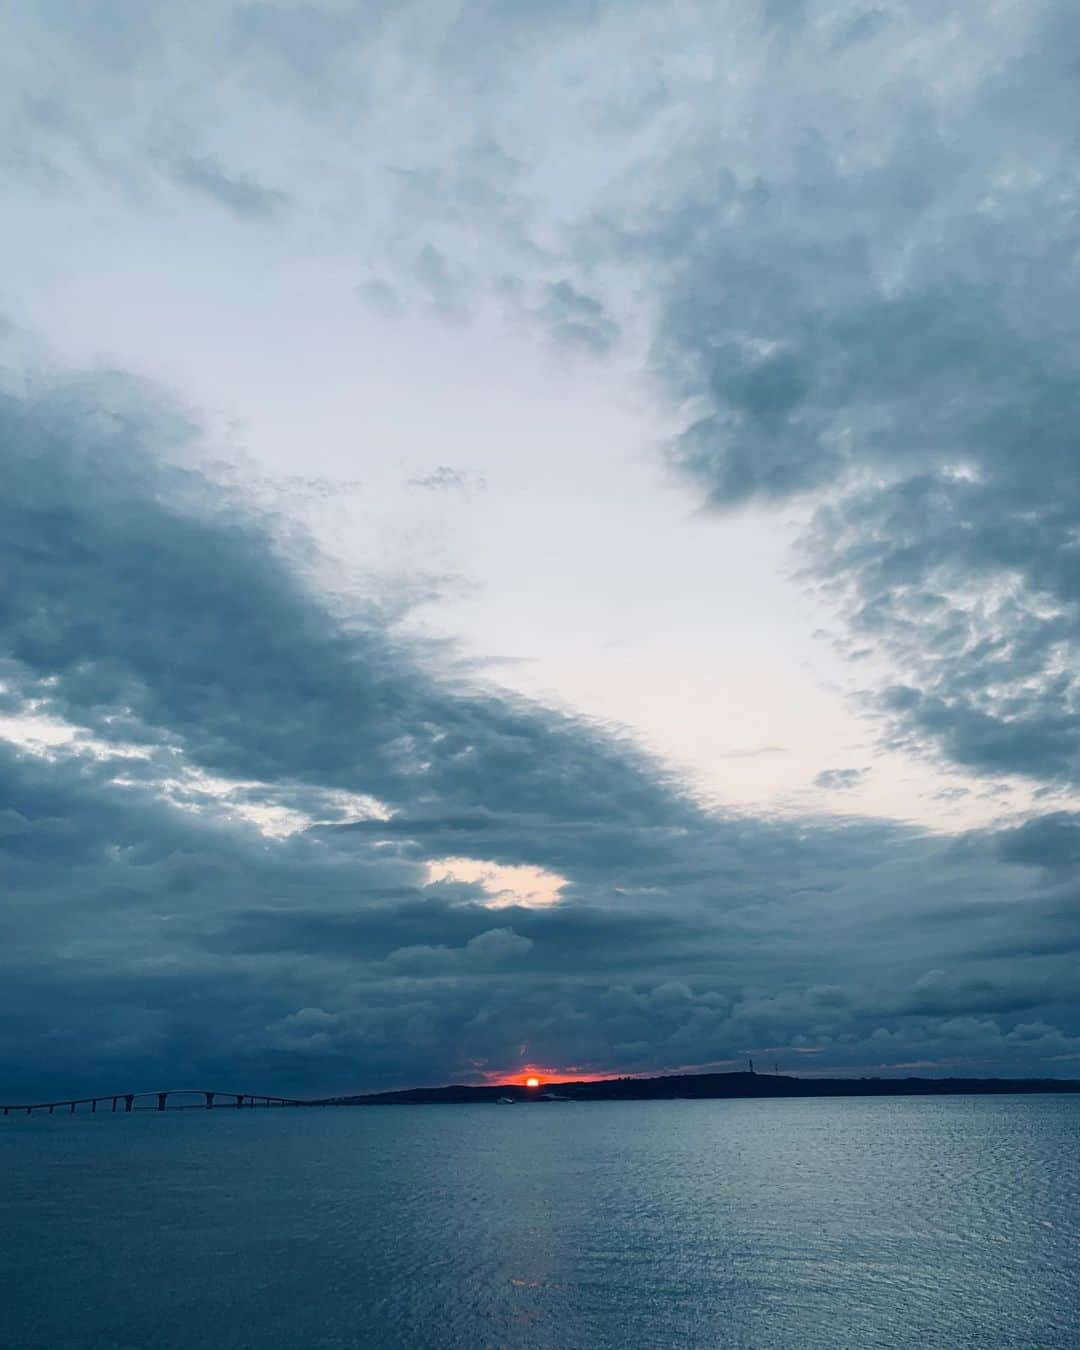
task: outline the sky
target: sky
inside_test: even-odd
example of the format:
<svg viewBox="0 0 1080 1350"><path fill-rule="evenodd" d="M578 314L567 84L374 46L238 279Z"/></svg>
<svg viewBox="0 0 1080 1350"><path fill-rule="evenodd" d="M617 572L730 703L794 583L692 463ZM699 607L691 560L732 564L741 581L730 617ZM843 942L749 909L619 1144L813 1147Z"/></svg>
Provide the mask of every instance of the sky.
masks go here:
<svg viewBox="0 0 1080 1350"><path fill-rule="evenodd" d="M773 1065L794 1073L1080 1075L1080 466L1076 446L1080 305L1080 15L1068 0L367 0L212 0L172 7L127 0L41 0L0 11L0 458L0 1097L193 1086L323 1094L442 1082Z"/></svg>

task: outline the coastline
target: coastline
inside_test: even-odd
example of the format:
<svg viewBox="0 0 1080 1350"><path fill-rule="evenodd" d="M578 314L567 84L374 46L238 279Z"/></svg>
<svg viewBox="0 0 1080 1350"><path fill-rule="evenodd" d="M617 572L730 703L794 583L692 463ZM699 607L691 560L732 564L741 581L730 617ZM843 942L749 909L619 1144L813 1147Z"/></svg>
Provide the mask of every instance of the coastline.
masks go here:
<svg viewBox="0 0 1080 1350"><path fill-rule="evenodd" d="M719 1074L664 1075L645 1078L622 1078L562 1082L530 1088L518 1084L474 1085L456 1084L326 1098L310 1104L371 1106L384 1105L426 1105L513 1102L517 1103L613 1101L757 1099L832 1097L877 1097L1080 1093L1080 1079L934 1078L800 1078L789 1075L738 1072Z"/></svg>

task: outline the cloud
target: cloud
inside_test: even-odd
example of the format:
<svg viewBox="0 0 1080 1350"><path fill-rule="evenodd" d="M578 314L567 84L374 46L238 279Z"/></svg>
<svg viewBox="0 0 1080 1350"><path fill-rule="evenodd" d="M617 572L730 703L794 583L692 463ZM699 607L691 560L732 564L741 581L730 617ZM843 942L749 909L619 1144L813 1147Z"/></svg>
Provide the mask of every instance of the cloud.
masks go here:
<svg viewBox="0 0 1080 1350"><path fill-rule="evenodd" d="M474 488L481 490L487 488L484 478L473 476L451 466L440 465L423 476L409 479L409 486L436 491L464 491Z"/></svg>
<svg viewBox="0 0 1080 1350"><path fill-rule="evenodd" d="M24 715L75 729L65 736L0 744L0 800L9 902L0 918L2 1045L12 1090L191 1073L317 1091L440 1079L514 1064L523 1044L543 1062L628 1070L734 1060L753 1050L813 1045L822 1065L884 1067L906 1056L961 1053L934 1026L960 1009L1000 1027L984 1050L998 1068L1034 1066L1008 1038L1013 1018L1041 1019L1067 1039L1080 1031L1066 1002L1069 958L1080 942L1072 899L1037 880L1059 845L972 837L965 848L877 822L780 822L706 812L652 759L600 727L439 677L434 654L403 640L377 609L345 625L267 520L181 462L196 427L150 387L129 379L55 377L5 398L0 415L7 487L0 508L0 627L10 728ZM508 894L494 928L486 875L519 875L558 877L559 903L531 909ZM932 953L959 974L955 993L910 996ZM485 859L475 874L459 869L432 885L431 865L447 859ZM301 827L275 832L273 812L287 811ZM888 1052L871 1035L884 1026Z"/></svg>
<svg viewBox="0 0 1080 1350"><path fill-rule="evenodd" d="M1080 48L1080 28L1069 6L1045 2L1016 13L1008 34L988 30L973 5L946 5L934 17L868 12L837 27L843 7L825 5L784 51L745 51L758 72L793 81L770 115L753 105L757 161L751 168L748 141L729 137L706 182L671 184L677 203L643 240L659 288L656 363L669 388L692 414L671 445L670 461L718 510L807 496L821 503L805 549L807 568L841 608L851 629L850 651L869 649L894 675L867 699L891 746L938 756L976 773L1024 775L1043 783L1076 784L1080 752L1075 669L1079 631L1074 560L1080 512L1070 414L1079 310L1070 266L1075 159L1054 129L1075 105L1074 63ZM950 50L963 56L964 78L940 81L934 49L939 25L951 27ZM822 81L849 87L846 101L826 98Z"/></svg>
<svg viewBox="0 0 1080 1350"><path fill-rule="evenodd" d="M830 1069L1052 1072L1078 1052L1074 962L1080 943L1071 812L950 840L876 822L712 813L639 746L593 722L475 686L373 604L346 619L276 520L189 467L199 427L157 390L120 375L51 375L4 393L0 408L0 654L5 718L47 720L65 736L0 744L6 902L0 914L0 1053L11 1093L179 1078L255 1082L269 1090L353 1091L510 1067L521 1059L615 1071L727 1062L768 1050ZM816 514L804 546L805 574L840 606L851 644L886 672L865 698L887 741L991 776L1021 773L1044 785L1075 782L1078 759L1074 235L1077 22L1069 6L1044 0L994 11L958 0L930 11L740 2L721 26L707 4L425 7L371 6L223 4L201 18L131 5L104 27L70 11L16 17L0 83L16 133L2 166L22 189L151 205L164 144L223 147L166 162L187 189L239 217L353 241L344 284L371 275L361 300L478 322L492 303L563 345L623 358L646 372L673 428L667 462L711 511L792 504ZM559 877L558 904L500 908L475 876L431 882L431 864L450 858ZM825 787L843 787L860 770L831 769Z"/></svg>
<svg viewBox="0 0 1080 1350"><path fill-rule="evenodd" d="M858 786L870 771L866 768L835 768L821 771L814 777L814 786L828 790L850 790Z"/></svg>
<svg viewBox="0 0 1080 1350"><path fill-rule="evenodd" d="M547 328L552 340L560 345L581 348L594 354L602 354L611 349L619 336L619 328L606 312L603 304L597 299L580 291L568 280L545 284L543 298L537 312L539 318Z"/></svg>
<svg viewBox="0 0 1080 1350"><path fill-rule="evenodd" d="M1014 828L1000 831L997 836L998 852L1003 861L1042 867L1051 870L1076 868L1080 863L1080 817L1073 813L1058 812L1042 816L1037 816Z"/></svg>
<svg viewBox="0 0 1080 1350"><path fill-rule="evenodd" d="M287 203L287 196L281 191L264 187L257 183L225 171L217 161L208 156L186 156L177 160L173 167L173 174L178 183L204 195L242 219L269 218L279 213Z"/></svg>
<svg viewBox="0 0 1080 1350"><path fill-rule="evenodd" d="M412 264L412 278L435 311L450 322L465 323L470 319L470 309L465 297L466 293L463 281L453 264L442 251L426 243L420 250Z"/></svg>
<svg viewBox="0 0 1080 1350"><path fill-rule="evenodd" d="M525 956L534 945L530 939L519 935L511 928L487 930L470 939L463 948L457 949L444 946L418 945L396 949L387 956L386 963L396 970L416 975L449 974L463 970L485 970Z"/></svg>
<svg viewBox="0 0 1080 1350"><path fill-rule="evenodd" d="M397 317L401 312L402 307L398 292L394 286L384 280L374 279L358 285L356 291L358 299L375 311L385 317Z"/></svg>
<svg viewBox="0 0 1080 1350"><path fill-rule="evenodd" d="M635 746L590 731L588 724L511 699L455 692L425 671L423 651L399 638L375 608L346 628L316 595L256 518L194 474L146 457L144 444L181 444L191 433L181 414L155 404L137 382L117 378L92 388L77 383L41 388L32 401L9 397L0 409L10 486L2 510L9 562L0 611L13 687L39 710L83 725L109 744L122 740L176 748L201 770L224 778L295 783L355 792L359 774L368 793L396 812L406 805L435 821L457 810L490 810L492 822L514 813L623 827L636 822L663 829L696 817L696 809ZM60 519L65 530L52 549L41 549ZM511 781L496 770L507 763L518 767Z"/></svg>

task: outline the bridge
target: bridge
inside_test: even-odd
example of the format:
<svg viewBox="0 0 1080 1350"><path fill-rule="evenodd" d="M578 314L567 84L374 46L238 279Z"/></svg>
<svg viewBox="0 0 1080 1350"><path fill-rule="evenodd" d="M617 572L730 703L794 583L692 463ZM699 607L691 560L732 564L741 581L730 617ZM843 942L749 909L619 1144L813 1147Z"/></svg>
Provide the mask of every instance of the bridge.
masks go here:
<svg viewBox="0 0 1080 1350"><path fill-rule="evenodd" d="M58 1110L74 1113L81 1107L95 1114L99 1108L116 1114L122 1102L122 1111L155 1109L162 1112L167 1109L214 1108L272 1107L301 1106L315 1104L296 1099L258 1093L183 1088L137 1092L132 1092L41 1102L0 1104L3 1115L43 1112L52 1115ZM169 1107L169 1098L174 1099L174 1105Z"/></svg>

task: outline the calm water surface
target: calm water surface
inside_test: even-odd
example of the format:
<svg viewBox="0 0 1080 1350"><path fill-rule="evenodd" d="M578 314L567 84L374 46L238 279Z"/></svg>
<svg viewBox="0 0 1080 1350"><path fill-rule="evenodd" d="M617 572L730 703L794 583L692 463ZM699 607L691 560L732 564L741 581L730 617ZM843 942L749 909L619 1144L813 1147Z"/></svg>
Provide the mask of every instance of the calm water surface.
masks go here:
<svg viewBox="0 0 1080 1350"><path fill-rule="evenodd" d="M648 1103L190 1112L17 1118L0 1121L0 1346L7 1350L168 1350L172 1347L285 1350L349 1347L913 1347L1080 1347L1080 1097Z"/></svg>

